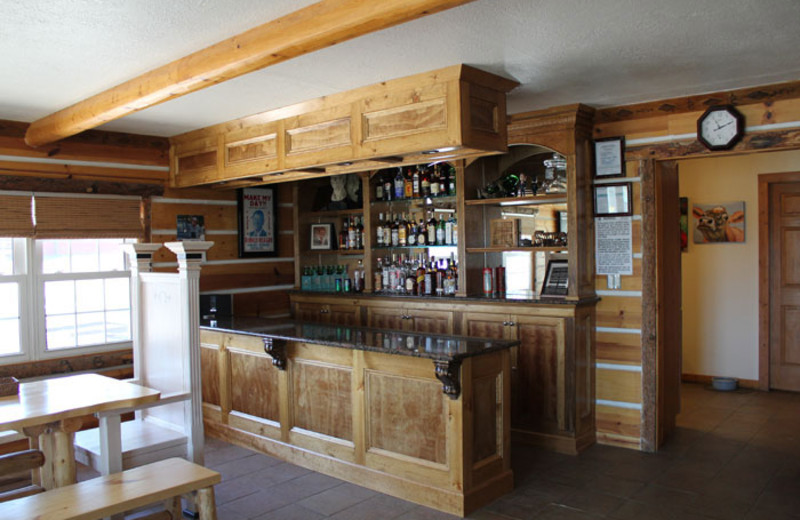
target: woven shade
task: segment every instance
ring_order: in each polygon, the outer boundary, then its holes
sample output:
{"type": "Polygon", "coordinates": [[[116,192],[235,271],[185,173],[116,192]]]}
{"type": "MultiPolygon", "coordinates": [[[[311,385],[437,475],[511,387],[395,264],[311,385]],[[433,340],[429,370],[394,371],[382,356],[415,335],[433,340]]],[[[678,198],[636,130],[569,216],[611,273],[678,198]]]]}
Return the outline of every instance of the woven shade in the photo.
{"type": "Polygon", "coordinates": [[[34,230],[31,206],[31,194],[18,195],[0,194],[0,236],[9,237],[30,237],[34,235],[34,230]]]}
{"type": "Polygon", "coordinates": [[[78,197],[62,196],[46,196],[36,195],[35,200],[35,210],[36,220],[35,237],[40,238],[143,238],[143,224],[141,216],[141,200],[137,198],[78,197]]]}

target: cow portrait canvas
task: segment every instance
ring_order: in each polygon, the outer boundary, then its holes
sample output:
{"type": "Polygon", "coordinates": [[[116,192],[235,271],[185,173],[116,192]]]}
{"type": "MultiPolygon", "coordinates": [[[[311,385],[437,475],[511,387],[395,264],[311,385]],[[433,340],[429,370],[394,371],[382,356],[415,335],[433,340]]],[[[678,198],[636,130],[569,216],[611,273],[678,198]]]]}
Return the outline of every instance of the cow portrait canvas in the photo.
{"type": "Polygon", "coordinates": [[[727,203],[709,204],[692,204],[692,216],[694,221],[693,236],[695,244],[734,242],[745,243],[745,201],[727,203]]]}

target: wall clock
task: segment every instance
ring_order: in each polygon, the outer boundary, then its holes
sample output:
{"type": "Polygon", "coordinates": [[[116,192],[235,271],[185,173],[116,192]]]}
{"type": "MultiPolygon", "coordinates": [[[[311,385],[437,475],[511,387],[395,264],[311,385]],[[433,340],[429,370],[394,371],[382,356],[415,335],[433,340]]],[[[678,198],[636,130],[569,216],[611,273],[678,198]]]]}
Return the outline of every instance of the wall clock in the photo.
{"type": "Polygon", "coordinates": [[[697,139],[710,150],[728,150],[738,143],[744,134],[744,117],[736,108],[730,105],[710,107],[697,121],[697,139]]]}

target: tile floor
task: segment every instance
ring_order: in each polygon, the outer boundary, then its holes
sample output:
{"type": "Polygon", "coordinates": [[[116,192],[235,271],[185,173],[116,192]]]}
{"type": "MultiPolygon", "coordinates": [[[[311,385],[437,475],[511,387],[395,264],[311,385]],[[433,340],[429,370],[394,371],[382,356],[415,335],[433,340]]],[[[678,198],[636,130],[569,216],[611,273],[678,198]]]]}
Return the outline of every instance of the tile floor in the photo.
{"type": "MultiPolygon", "coordinates": [[[[516,488],[513,492],[467,517],[476,520],[518,520],[535,519],[558,520],[605,518],[618,520],[647,519],[698,519],[765,520],[800,519],[800,394],[740,390],[732,393],[715,392],[700,385],[683,385],[683,411],[678,418],[678,430],[656,455],[596,445],[574,458],[516,444],[512,448],[516,488]]],[[[327,518],[339,520],[436,520],[456,517],[400,500],[213,439],[208,439],[206,465],[221,472],[224,480],[215,488],[219,520],[313,520],[327,518]]]]}

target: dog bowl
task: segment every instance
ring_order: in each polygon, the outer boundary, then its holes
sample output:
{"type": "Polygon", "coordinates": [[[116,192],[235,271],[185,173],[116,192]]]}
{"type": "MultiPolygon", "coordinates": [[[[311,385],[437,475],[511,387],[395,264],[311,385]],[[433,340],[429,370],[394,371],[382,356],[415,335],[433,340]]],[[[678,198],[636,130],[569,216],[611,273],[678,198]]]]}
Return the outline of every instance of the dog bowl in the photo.
{"type": "Polygon", "coordinates": [[[737,389],[738,385],[738,380],[734,378],[724,377],[712,377],[712,386],[715,390],[722,391],[733,391],[737,389]]]}

